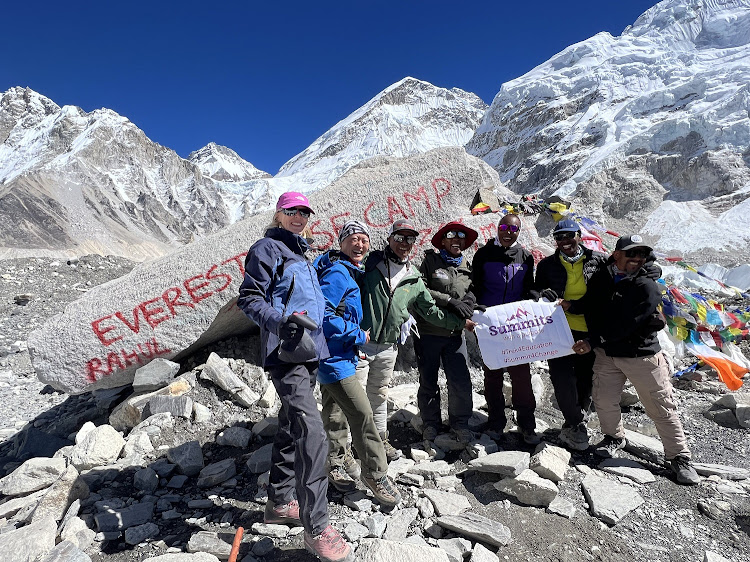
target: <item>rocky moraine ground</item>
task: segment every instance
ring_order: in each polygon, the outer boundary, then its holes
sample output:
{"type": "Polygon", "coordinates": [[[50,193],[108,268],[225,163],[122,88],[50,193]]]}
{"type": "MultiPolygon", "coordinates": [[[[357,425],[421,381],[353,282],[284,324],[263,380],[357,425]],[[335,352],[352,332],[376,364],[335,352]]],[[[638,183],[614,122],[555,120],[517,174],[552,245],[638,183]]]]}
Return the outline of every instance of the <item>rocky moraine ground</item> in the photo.
{"type": "MultiPolygon", "coordinates": [[[[44,258],[0,261],[0,477],[0,552],[14,552],[14,559],[111,562],[142,561],[173,552],[173,561],[226,559],[237,526],[247,529],[238,561],[314,561],[302,548],[300,529],[262,525],[269,446],[279,405],[257,360],[257,336],[224,341],[181,362],[178,373],[169,372],[154,396],[132,397],[133,387],[68,397],[38,382],[25,347],[28,333],[91,287],[128,273],[133,264],[120,258],[88,256],[73,264],[44,258]],[[247,385],[238,391],[221,390],[221,381],[236,376],[247,385]]],[[[561,422],[544,364],[533,364],[538,397],[537,418],[544,440],[540,447],[524,446],[512,426],[498,443],[480,433],[484,419],[481,370],[474,355],[476,441],[465,448],[445,434],[429,444],[421,441],[415,398],[417,375],[406,347],[392,393],[392,442],[404,452],[404,458],[390,465],[405,499],[395,510],[385,510],[364,489],[346,496],[329,491],[331,521],[356,545],[359,560],[432,560],[573,562],[581,560],[750,561],[750,430],[744,427],[750,392],[729,393],[710,371],[701,370],[675,381],[676,396],[691,448],[703,478],[697,487],[679,486],[662,466],[655,429],[632,392],[625,393],[622,412],[632,441],[619,462],[607,467],[589,451],[569,453],[557,439],[561,422]]],[[[601,438],[595,414],[589,424],[593,442],[601,438]]]]}

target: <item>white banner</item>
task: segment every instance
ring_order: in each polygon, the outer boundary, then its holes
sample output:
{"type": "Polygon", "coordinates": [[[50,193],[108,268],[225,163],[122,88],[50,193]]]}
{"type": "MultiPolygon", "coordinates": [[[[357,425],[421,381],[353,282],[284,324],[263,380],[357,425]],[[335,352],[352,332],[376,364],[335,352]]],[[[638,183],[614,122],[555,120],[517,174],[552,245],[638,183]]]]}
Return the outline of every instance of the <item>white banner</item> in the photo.
{"type": "Polygon", "coordinates": [[[484,363],[491,369],[495,369],[573,354],[572,348],[574,341],[563,309],[554,303],[526,300],[490,307],[483,313],[475,313],[472,320],[478,323],[475,330],[484,363]]]}

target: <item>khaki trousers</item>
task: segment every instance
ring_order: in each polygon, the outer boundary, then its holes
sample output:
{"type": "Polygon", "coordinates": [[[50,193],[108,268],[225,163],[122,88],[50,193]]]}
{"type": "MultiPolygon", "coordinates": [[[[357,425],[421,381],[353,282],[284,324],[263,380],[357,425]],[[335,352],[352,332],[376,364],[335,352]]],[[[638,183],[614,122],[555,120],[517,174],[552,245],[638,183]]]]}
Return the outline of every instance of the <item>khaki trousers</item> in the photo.
{"type": "Polygon", "coordinates": [[[360,355],[355,374],[358,380],[364,387],[372,409],[375,425],[380,433],[385,433],[387,429],[387,408],[388,390],[398,355],[398,350],[396,344],[385,344],[367,343],[359,347],[360,355]]]}
{"type": "Polygon", "coordinates": [[[620,400],[626,379],[632,383],[649,417],[653,420],[664,447],[666,460],[670,460],[679,455],[690,458],[690,453],[673,398],[673,391],[670,379],[670,372],[666,359],[661,351],[654,355],[643,357],[611,357],[606,355],[603,349],[595,348],[593,388],[592,396],[603,433],[618,438],[625,436],[621,419],[620,400]]]}

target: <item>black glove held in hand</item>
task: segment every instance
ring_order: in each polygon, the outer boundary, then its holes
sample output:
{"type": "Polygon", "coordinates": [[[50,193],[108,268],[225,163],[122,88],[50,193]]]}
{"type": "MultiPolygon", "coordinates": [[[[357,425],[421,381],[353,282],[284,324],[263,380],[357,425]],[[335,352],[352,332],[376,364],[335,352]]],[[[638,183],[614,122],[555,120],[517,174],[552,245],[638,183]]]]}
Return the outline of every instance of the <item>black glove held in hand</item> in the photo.
{"type": "Polygon", "coordinates": [[[448,308],[452,311],[458,316],[465,319],[470,318],[473,314],[473,308],[469,305],[458,299],[451,298],[448,304],[448,308]]]}
{"type": "Polygon", "coordinates": [[[290,316],[285,316],[279,326],[278,331],[278,335],[280,339],[285,340],[292,340],[298,335],[298,331],[302,329],[294,323],[290,321],[290,316]]]}
{"type": "Polygon", "coordinates": [[[487,306],[486,305],[476,304],[474,306],[474,310],[481,312],[485,312],[487,310],[487,306]]]}
{"type": "Polygon", "coordinates": [[[541,291],[540,294],[541,297],[546,299],[551,302],[557,301],[558,297],[557,293],[553,290],[549,288],[548,288],[541,291]]]}

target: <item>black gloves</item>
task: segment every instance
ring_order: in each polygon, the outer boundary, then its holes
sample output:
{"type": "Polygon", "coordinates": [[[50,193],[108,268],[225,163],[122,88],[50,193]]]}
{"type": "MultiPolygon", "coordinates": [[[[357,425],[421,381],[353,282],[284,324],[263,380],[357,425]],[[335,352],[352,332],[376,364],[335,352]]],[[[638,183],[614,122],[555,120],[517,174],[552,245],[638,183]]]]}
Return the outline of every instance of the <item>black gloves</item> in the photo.
{"type": "Polygon", "coordinates": [[[286,341],[294,339],[302,329],[295,323],[290,321],[290,316],[284,316],[278,329],[278,335],[280,339],[286,341]]]}
{"type": "Polygon", "coordinates": [[[485,312],[487,310],[487,306],[486,305],[476,304],[474,306],[474,310],[481,312],[485,312]]]}
{"type": "Polygon", "coordinates": [[[460,300],[453,298],[451,298],[447,304],[447,308],[456,315],[464,319],[472,318],[473,313],[473,307],[466,303],[460,300]]]}
{"type": "Polygon", "coordinates": [[[539,293],[541,298],[544,298],[551,302],[557,301],[558,297],[557,293],[553,290],[549,288],[543,290],[539,293]]]}

